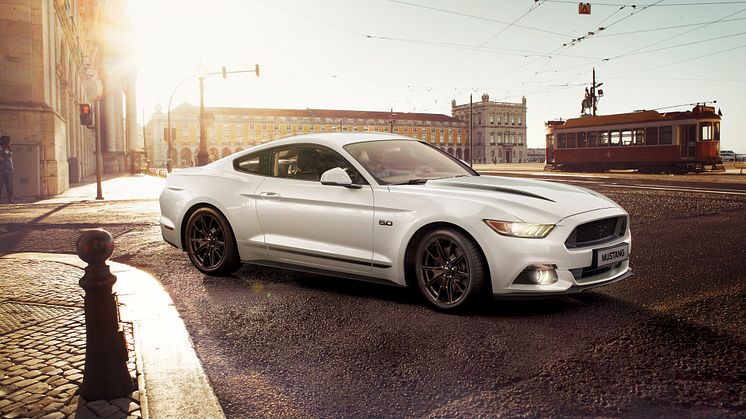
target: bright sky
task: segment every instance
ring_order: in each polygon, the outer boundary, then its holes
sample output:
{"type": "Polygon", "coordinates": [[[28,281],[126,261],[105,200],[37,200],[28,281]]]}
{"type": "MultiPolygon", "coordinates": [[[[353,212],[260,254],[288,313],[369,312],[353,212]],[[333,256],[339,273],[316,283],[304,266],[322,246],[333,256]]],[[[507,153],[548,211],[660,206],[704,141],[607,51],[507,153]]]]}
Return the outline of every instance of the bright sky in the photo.
{"type": "MultiPolygon", "coordinates": [[[[692,103],[716,100],[723,113],[722,148],[746,154],[746,0],[606,0],[591,3],[592,15],[578,15],[578,1],[564,0],[355,0],[213,0],[209,2],[177,0],[130,0],[130,13],[135,28],[138,81],[138,103],[148,119],[159,101],[165,110],[171,92],[182,79],[198,72],[201,61],[207,72],[251,69],[259,63],[262,75],[242,74],[206,78],[206,106],[341,109],[419,112],[451,114],[451,100],[468,104],[470,92],[477,101],[487,92],[492,100],[517,102],[527,96],[528,147],[544,147],[544,122],[551,119],[578,117],[585,86],[590,85],[593,66],[605,95],[599,102],[599,115],[683,105],[664,110],[686,110],[692,103]]],[[[173,108],[183,101],[199,104],[197,81],[186,82],[174,95],[173,108]]]]}

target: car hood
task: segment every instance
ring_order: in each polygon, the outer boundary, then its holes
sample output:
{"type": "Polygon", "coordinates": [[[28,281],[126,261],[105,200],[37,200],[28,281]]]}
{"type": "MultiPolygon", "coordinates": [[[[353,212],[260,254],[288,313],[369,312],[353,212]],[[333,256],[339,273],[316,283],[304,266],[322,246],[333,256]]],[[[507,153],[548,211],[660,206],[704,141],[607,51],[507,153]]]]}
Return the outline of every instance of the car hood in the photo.
{"type": "Polygon", "coordinates": [[[489,206],[496,206],[502,211],[508,212],[521,221],[533,223],[555,223],[569,216],[590,211],[609,208],[621,208],[615,202],[599,193],[580,187],[553,182],[527,179],[490,176],[470,176],[464,177],[431,180],[421,185],[403,185],[396,188],[413,188],[425,193],[441,195],[445,199],[459,197],[465,199],[478,200],[489,206]]]}

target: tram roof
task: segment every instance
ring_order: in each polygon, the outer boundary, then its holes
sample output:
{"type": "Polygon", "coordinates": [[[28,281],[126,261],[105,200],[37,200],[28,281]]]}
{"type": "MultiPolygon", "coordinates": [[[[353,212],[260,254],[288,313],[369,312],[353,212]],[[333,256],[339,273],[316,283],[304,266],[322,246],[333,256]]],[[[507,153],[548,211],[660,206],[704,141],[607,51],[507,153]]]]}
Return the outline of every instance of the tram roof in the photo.
{"type": "Polygon", "coordinates": [[[586,116],[568,119],[564,124],[551,126],[552,129],[567,129],[611,125],[615,125],[664,121],[697,118],[720,119],[720,117],[713,112],[702,112],[696,108],[691,111],[682,111],[661,113],[652,110],[610,115],[594,116],[586,116]]]}

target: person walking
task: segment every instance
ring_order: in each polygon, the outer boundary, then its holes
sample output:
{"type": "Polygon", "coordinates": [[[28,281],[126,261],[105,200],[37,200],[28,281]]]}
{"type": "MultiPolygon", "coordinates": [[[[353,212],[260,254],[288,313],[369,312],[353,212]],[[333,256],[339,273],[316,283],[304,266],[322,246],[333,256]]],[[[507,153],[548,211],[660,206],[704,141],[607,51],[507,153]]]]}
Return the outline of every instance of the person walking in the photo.
{"type": "Polygon", "coordinates": [[[4,135],[0,137],[0,199],[2,196],[3,189],[5,189],[9,204],[13,202],[13,180],[14,168],[12,159],[11,140],[9,136],[4,135]]]}

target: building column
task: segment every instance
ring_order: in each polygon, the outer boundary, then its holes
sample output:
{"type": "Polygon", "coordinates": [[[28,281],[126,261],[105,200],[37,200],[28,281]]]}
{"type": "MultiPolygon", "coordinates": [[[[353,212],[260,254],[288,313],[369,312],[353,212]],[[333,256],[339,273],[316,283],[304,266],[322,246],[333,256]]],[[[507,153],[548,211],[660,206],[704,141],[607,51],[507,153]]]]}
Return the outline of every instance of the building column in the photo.
{"type": "Polygon", "coordinates": [[[133,71],[132,75],[127,79],[126,92],[126,99],[127,130],[128,137],[127,142],[130,150],[137,151],[144,151],[144,139],[139,137],[140,130],[138,129],[136,93],[136,73],[133,71]]]}
{"type": "Polygon", "coordinates": [[[122,145],[121,124],[121,96],[119,87],[113,76],[110,72],[104,72],[103,79],[104,88],[103,107],[102,115],[103,119],[101,149],[103,157],[103,169],[104,173],[122,173],[125,167],[124,160],[124,154],[122,145]]]}
{"type": "Polygon", "coordinates": [[[146,151],[144,145],[144,138],[140,138],[140,130],[138,127],[136,93],[136,70],[133,69],[130,73],[126,80],[125,93],[126,91],[126,120],[127,150],[129,158],[127,171],[134,174],[139,172],[141,168],[146,167],[146,151]]]}

